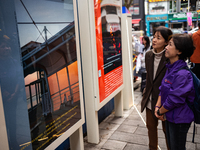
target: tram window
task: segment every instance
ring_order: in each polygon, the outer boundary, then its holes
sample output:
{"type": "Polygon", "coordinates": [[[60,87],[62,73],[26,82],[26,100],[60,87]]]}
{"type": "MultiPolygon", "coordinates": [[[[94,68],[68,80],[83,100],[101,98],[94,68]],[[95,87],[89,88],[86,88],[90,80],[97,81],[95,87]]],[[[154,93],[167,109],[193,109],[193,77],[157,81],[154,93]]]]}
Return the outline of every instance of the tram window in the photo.
{"type": "Polygon", "coordinates": [[[63,69],[57,72],[58,77],[59,85],[60,90],[62,90],[67,87],[69,86],[68,79],[67,81],[68,77],[67,79],[67,73],[66,68],[63,68],[63,69]]]}
{"type": "Polygon", "coordinates": [[[70,84],[74,84],[74,83],[78,82],[78,74],[77,61],[73,63],[68,66],[69,71],[70,83],[70,84]]]}
{"type": "Polygon", "coordinates": [[[106,6],[106,10],[107,14],[117,14],[116,7],[114,6],[106,6]]]}
{"type": "Polygon", "coordinates": [[[59,91],[58,86],[57,78],[56,73],[54,74],[49,77],[48,76],[48,81],[51,95],[59,91]]]}

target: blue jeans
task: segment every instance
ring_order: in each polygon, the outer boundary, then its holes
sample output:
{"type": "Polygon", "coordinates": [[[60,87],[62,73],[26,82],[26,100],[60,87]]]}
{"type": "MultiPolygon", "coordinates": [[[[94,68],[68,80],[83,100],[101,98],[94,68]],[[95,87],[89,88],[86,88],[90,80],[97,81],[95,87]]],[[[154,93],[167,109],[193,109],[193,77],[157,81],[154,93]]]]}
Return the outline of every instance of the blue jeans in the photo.
{"type": "Polygon", "coordinates": [[[170,150],[186,150],[186,146],[185,148],[186,142],[187,134],[190,127],[191,123],[183,123],[177,124],[170,122],[166,120],[165,123],[166,121],[166,128],[167,140],[170,150]]]}

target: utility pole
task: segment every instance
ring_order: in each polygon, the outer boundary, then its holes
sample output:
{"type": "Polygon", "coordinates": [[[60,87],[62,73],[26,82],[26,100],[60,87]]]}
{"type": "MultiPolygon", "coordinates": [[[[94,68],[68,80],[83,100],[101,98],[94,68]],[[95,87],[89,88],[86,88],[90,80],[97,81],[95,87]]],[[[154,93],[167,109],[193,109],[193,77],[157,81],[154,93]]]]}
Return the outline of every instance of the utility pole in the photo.
{"type": "Polygon", "coordinates": [[[199,8],[199,0],[198,1],[198,2],[196,6],[197,16],[196,28],[198,25],[198,20],[199,8]]]}
{"type": "Polygon", "coordinates": [[[44,27],[45,37],[45,41],[47,41],[47,29],[45,25],[44,27]]]}

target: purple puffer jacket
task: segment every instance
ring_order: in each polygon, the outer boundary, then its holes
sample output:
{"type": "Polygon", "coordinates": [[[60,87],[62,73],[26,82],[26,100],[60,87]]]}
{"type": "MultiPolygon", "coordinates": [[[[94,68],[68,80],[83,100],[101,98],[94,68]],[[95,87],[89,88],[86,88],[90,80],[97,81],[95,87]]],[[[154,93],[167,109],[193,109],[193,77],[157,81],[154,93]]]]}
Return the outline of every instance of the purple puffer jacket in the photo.
{"type": "Polygon", "coordinates": [[[192,111],[188,106],[186,102],[186,98],[187,98],[189,102],[194,103],[195,93],[193,82],[193,79],[191,73],[187,70],[183,69],[179,71],[178,70],[182,67],[188,65],[182,60],[178,60],[172,64],[168,63],[167,65],[166,63],[167,70],[159,88],[160,89],[161,103],[165,109],[169,110],[166,114],[166,118],[169,122],[178,123],[190,123],[194,120],[194,116],[192,111]]]}

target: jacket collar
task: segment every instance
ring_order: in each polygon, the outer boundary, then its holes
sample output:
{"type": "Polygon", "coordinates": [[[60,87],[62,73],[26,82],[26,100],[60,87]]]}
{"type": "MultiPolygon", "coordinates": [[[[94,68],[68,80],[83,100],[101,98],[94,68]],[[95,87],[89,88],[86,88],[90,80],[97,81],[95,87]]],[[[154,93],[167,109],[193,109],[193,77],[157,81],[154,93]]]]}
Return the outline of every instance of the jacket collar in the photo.
{"type": "Polygon", "coordinates": [[[166,65],[166,66],[169,72],[171,72],[172,69],[174,73],[175,72],[179,70],[181,68],[188,65],[186,63],[184,60],[178,60],[172,64],[171,65],[169,61],[166,65]]]}

